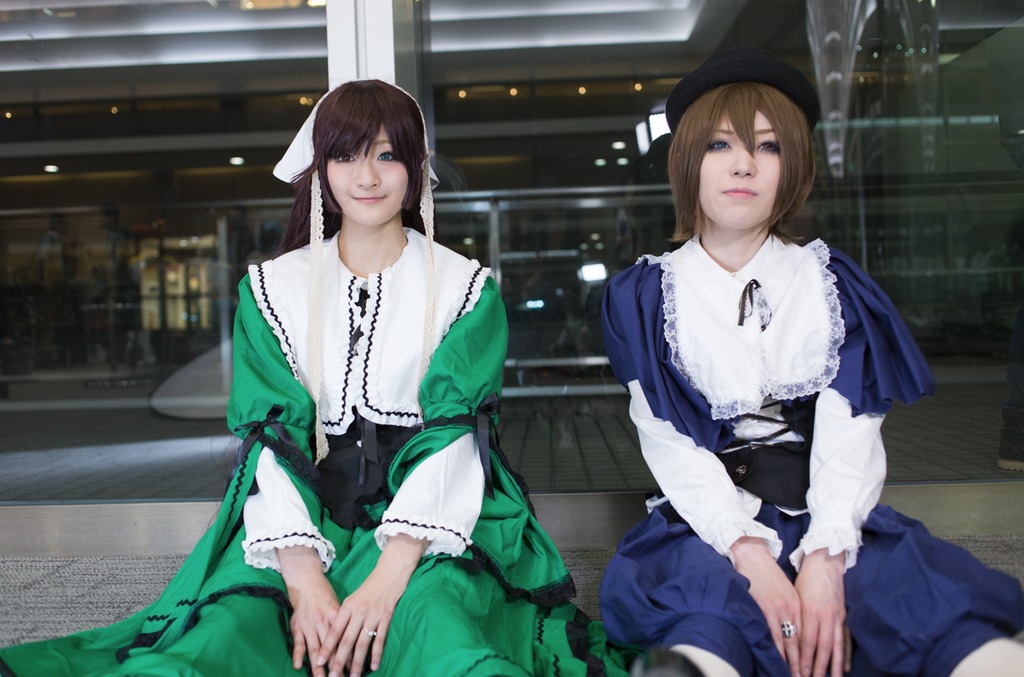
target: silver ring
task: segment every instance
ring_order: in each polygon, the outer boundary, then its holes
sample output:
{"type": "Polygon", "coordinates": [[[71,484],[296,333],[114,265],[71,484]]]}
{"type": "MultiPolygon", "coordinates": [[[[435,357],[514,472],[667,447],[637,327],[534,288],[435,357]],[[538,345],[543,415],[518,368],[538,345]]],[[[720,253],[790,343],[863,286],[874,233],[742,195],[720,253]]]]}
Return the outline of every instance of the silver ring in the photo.
{"type": "Polygon", "coordinates": [[[371,638],[371,639],[376,637],[377,635],[377,630],[365,629],[366,634],[371,638]]]}
{"type": "Polygon", "coordinates": [[[782,633],[784,638],[789,639],[794,637],[797,633],[796,626],[792,622],[788,621],[782,621],[781,626],[782,633]]]}

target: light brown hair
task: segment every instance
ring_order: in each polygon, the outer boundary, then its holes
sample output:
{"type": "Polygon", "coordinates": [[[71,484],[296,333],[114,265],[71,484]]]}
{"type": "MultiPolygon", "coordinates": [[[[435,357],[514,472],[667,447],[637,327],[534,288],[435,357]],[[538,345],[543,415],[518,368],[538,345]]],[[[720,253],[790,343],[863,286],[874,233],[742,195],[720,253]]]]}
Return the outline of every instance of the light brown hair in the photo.
{"type": "Polygon", "coordinates": [[[750,153],[754,153],[754,119],[759,111],[771,122],[780,150],[781,175],[772,213],[769,219],[769,232],[788,240],[782,229],[791,221],[807,199],[815,178],[815,159],[811,133],[806,116],[796,104],[776,88],[756,82],[742,82],[723,85],[705,93],[687,109],[674,133],[668,161],[668,172],[676,209],[676,226],[671,241],[682,242],[701,233],[704,225],[704,215],[699,202],[700,169],[709,145],[723,117],[728,120],[737,136],[750,153]]]}

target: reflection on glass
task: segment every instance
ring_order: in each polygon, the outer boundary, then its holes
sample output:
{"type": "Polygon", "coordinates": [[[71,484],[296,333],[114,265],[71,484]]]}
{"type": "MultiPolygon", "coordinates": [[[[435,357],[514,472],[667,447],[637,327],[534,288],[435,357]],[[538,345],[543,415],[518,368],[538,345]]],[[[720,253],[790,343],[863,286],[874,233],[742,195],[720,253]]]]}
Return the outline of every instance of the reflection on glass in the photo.
{"type": "MultiPolygon", "coordinates": [[[[439,232],[442,243],[493,268],[504,296],[512,330],[501,432],[506,451],[534,489],[646,489],[624,404],[604,359],[599,312],[604,283],[641,254],[666,252],[674,218],[665,169],[670,144],[659,113],[674,83],[718,47],[753,43],[777,53],[815,79],[827,109],[819,126],[819,181],[797,228],[849,252],[892,296],[939,377],[938,397],[911,409],[896,409],[885,425],[893,481],[1013,478],[996,464],[1001,442],[1015,444],[1020,402],[1007,388],[1007,355],[1024,288],[1022,19],[1011,3],[849,3],[794,0],[771,4],[741,2],[486,3],[464,0],[429,2],[431,50],[423,56],[439,185],[439,232]]],[[[95,0],[59,10],[8,9],[14,25],[31,27],[35,41],[15,35],[0,45],[6,97],[0,111],[0,383],[0,500],[218,496],[233,445],[222,420],[227,380],[225,346],[237,282],[248,263],[271,255],[289,212],[291,190],[271,176],[272,167],[326,84],[325,11],[297,3],[160,2],[131,5],[95,0]],[[133,459],[138,450],[162,463],[162,481],[133,459]],[[25,459],[48,452],[47,472],[26,470],[25,459]],[[99,480],[115,465],[139,480],[99,480]],[[94,467],[65,465],[72,457],[92,460],[94,467]]]]}

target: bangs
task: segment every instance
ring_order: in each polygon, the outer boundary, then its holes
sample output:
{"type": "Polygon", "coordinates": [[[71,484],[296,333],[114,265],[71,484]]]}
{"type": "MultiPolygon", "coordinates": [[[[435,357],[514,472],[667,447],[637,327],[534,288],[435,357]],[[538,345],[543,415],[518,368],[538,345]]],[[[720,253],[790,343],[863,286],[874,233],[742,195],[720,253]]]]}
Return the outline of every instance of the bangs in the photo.
{"type": "Polygon", "coordinates": [[[669,162],[669,179],[676,205],[676,229],[671,240],[679,242],[701,232],[703,217],[699,202],[699,181],[701,165],[709,144],[724,118],[748,152],[754,154],[756,141],[755,117],[759,111],[767,118],[778,143],[781,165],[780,178],[773,212],[769,220],[772,232],[784,237],[780,229],[791,221],[810,193],[815,171],[815,160],[810,129],[804,112],[783,93],[771,86],[753,82],[739,82],[720,86],[703,95],[687,109],[674,133],[669,162]]]}
{"type": "Polygon", "coordinates": [[[337,159],[345,155],[355,156],[368,153],[379,133],[385,119],[379,105],[371,97],[350,97],[342,99],[335,99],[329,109],[318,112],[314,144],[321,149],[326,159],[337,159]]]}

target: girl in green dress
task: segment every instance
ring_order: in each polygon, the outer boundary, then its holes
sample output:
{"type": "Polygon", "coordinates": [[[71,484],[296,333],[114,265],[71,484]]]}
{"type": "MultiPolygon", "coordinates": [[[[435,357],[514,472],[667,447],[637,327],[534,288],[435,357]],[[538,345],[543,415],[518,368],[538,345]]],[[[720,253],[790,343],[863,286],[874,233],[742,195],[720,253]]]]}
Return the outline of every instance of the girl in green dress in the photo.
{"type": "Polygon", "coordinates": [[[510,471],[492,437],[507,341],[507,321],[496,285],[487,268],[433,242],[433,206],[424,122],[418,104],[401,89],[377,80],[346,83],[324,96],[274,173],[295,185],[297,197],[279,257],[251,268],[240,284],[234,335],[234,374],[228,424],[242,440],[233,476],[215,521],[156,603],[120,623],[62,638],[0,650],[0,674],[7,675],[350,675],[623,675],[627,654],[608,646],[603,629],[569,603],[574,584],[553,544],[536,521],[521,481],[510,471]]]}

